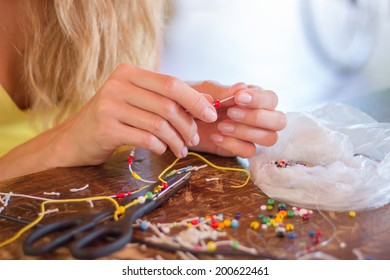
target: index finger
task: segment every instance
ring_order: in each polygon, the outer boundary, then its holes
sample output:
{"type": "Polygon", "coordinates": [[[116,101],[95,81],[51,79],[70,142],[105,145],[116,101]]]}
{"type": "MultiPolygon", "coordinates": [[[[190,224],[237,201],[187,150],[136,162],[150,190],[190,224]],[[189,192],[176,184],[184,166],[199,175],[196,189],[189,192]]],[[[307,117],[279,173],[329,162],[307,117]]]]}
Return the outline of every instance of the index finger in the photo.
{"type": "Polygon", "coordinates": [[[190,112],[194,116],[199,119],[206,122],[213,122],[217,120],[217,113],[215,109],[205,97],[181,80],[173,76],[163,74],[146,70],[127,64],[118,66],[119,75],[131,83],[137,86],[162,95],[170,99],[175,101],[190,112]]]}

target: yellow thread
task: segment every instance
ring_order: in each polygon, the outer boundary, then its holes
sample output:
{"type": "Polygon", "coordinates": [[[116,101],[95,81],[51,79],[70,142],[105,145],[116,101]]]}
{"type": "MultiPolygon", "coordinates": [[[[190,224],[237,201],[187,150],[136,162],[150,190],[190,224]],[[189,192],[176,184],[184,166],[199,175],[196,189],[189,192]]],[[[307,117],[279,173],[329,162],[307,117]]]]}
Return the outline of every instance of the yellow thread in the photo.
{"type": "MultiPolygon", "coordinates": [[[[202,156],[196,153],[192,152],[188,152],[188,155],[192,155],[198,157],[212,167],[219,170],[243,172],[247,174],[247,178],[245,182],[243,184],[235,186],[230,186],[233,188],[239,188],[243,187],[248,184],[248,183],[250,179],[250,172],[247,170],[242,168],[222,167],[214,164],[202,156]]],[[[162,172],[158,177],[159,180],[163,182],[166,182],[162,177],[165,173],[173,167],[180,159],[181,158],[177,158],[172,164],[162,171],[162,172]]]]}
{"type": "Polygon", "coordinates": [[[136,172],[132,172],[132,176],[137,180],[140,180],[141,178],[136,172]]]}
{"type": "Polygon", "coordinates": [[[117,210],[114,213],[114,220],[117,221],[119,220],[119,216],[123,215],[124,214],[126,210],[124,206],[119,206],[117,210]]]}
{"type": "Polygon", "coordinates": [[[44,218],[45,212],[45,205],[48,204],[60,203],[77,202],[84,202],[90,200],[90,201],[95,200],[108,200],[112,202],[115,206],[117,210],[119,207],[119,205],[117,201],[110,197],[104,196],[100,196],[96,197],[92,197],[76,199],[68,199],[52,200],[44,201],[41,205],[41,213],[36,220],[35,220],[31,223],[27,225],[20,230],[12,237],[0,243],[0,248],[1,248],[13,242],[18,239],[21,235],[36,225],[44,218]]]}

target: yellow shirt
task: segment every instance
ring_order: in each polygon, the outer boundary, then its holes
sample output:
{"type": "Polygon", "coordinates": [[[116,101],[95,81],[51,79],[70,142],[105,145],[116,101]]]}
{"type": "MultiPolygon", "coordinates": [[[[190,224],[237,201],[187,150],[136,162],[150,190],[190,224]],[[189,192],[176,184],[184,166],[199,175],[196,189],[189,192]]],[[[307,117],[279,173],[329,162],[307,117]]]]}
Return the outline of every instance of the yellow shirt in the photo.
{"type": "Polygon", "coordinates": [[[29,114],[28,110],[20,110],[0,84],[0,157],[4,155],[12,149],[17,146],[23,143],[36,136],[40,132],[33,128],[29,121],[29,114]]]}

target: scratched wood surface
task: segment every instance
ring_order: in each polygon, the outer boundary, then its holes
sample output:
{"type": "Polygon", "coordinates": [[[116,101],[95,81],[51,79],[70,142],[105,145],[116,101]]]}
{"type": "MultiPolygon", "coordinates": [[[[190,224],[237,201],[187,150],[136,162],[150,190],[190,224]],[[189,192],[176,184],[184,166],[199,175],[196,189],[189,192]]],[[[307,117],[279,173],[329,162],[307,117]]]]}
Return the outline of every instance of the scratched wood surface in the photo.
{"type": "MultiPolygon", "coordinates": [[[[260,213],[268,215],[276,211],[261,211],[260,206],[266,203],[268,198],[259,187],[250,182],[246,187],[238,189],[229,187],[244,181],[246,176],[240,173],[219,171],[209,167],[193,173],[188,186],[181,190],[166,203],[142,218],[154,223],[179,221],[185,218],[202,216],[220,213],[231,220],[238,212],[240,227],[224,229],[227,233],[227,238],[237,240],[243,245],[257,249],[258,256],[196,254],[198,259],[213,259],[217,258],[234,259],[262,259],[266,258],[285,259],[297,259],[307,246],[314,246],[313,242],[308,234],[309,230],[322,230],[320,242],[329,241],[325,246],[312,247],[312,252],[303,256],[314,259],[326,257],[345,259],[369,258],[376,259],[390,259],[390,205],[375,210],[358,212],[355,218],[349,217],[348,213],[338,213],[325,211],[321,213],[315,210],[308,222],[296,217],[289,220],[295,227],[296,239],[290,239],[277,237],[273,228],[254,230],[250,228],[250,223],[257,220],[260,213]],[[205,178],[218,177],[219,181],[206,182],[205,178]],[[345,243],[347,247],[341,248],[340,243],[345,243]]],[[[87,167],[55,169],[22,177],[0,182],[0,191],[42,196],[44,192],[61,192],[61,198],[76,198],[99,195],[109,195],[119,192],[135,190],[142,185],[129,174],[127,163],[128,152],[115,154],[106,164],[95,167],[87,167]],[[70,188],[79,188],[88,183],[90,187],[84,191],[76,193],[69,192],[70,188]]],[[[137,150],[133,167],[143,178],[153,179],[169,164],[174,160],[174,156],[169,152],[160,157],[143,150],[137,150]]],[[[131,244],[109,256],[104,259],[152,259],[156,258],[173,259],[180,259],[179,255],[173,251],[136,244],[131,244]]],[[[18,240],[0,249],[0,259],[72,259],[67,247],[61,247],[53,253],[38,257],[27,256],[23,253],[22,243],[29,231],[18,240]]],[[[12,198],[10,204],[3,213],[30,220],[35,219],[39,210],[40,202],[22,198],[12,198]]],[[[68,203],[54,206],[59,208],[60,212],[48,215],[42,223],[60,219],[91,210],[87,203],[68,203]]],[[[12,236],[20,229],[22,225],[0,218],[0,240],[2,241],[12,236]]],[[[224,158],[206,154],[206,158],[218,165],[236,167],[245,166],[245,161],[234,158],[224,158]]],[[[178,163],[177,167],[204,164],[196,157],[188,157],[178,163]]],[[[135,237],[141,240],[151,233],[135,230],[135,237]]],[[[106,202],[95,202],[95,209],[106,206],[106,202]]]]}

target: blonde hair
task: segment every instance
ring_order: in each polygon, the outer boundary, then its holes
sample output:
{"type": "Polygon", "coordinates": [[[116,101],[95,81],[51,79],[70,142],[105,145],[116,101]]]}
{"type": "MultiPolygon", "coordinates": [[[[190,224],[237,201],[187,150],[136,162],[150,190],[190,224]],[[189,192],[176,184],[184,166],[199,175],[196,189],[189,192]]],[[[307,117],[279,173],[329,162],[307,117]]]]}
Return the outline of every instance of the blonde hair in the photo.
{"type": "Polygon", "coordinates": [[[86,1],[78,0],[44,0],[42,1],[28,1],[24,2],[27,13],[27,28],[26,33],[28,37],[25,56],[25,79],[33,102],[31,109],[33,116],[38,115],[49,121],[44,125],[48,126],[51,122],[58,123],[68,114],[77,110],[95,93],[115,67],[120,63],[128,63],[150,69],[155,68],[159,53],[162,36],[166,3],[162,0],[90,0],[86,1]]]}

